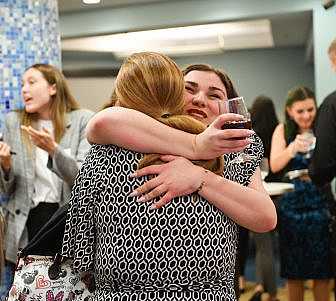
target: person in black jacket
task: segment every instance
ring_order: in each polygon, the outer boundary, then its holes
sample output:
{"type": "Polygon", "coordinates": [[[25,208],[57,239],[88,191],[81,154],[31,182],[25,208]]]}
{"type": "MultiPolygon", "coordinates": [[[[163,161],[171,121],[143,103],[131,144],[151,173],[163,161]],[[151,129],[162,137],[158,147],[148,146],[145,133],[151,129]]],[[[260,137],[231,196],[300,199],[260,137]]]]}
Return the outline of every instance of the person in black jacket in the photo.
{"type": "MultiPolygon", "coordinates": [[[[325,191],[330,191],[330,183],[336,176],[336,91],[334,91],[325,98],[319,109],[317,120],[315,127],[316,145],[309,170],[309,174],[313,182],[325,191]]],[[[331,242],[331,255],[334,274],[336,277],[336,202],[333,195],[329,193],[330,212],[332,217],[330,226],[331,242]]],[[[336,72],[336,39],[334,39],[330,45],[328,50],[328,54],[331,64],[332,69],[336,72]]],[[[334,291],[336,301],[336,288],[334,291]]]]}
{"type": "MultiPolygon", "coordinates": [[[[315,130],[315,134],[317,138],[316,145],[310,168],[310,175],[315,184],[322,186],[330,182],[336,175],[336,91],[334,91],[325,98],[319,109],[315,130]]],[[[330,45],[328,52],[332,68],[336,73],[336,38],[330,45]]]]}

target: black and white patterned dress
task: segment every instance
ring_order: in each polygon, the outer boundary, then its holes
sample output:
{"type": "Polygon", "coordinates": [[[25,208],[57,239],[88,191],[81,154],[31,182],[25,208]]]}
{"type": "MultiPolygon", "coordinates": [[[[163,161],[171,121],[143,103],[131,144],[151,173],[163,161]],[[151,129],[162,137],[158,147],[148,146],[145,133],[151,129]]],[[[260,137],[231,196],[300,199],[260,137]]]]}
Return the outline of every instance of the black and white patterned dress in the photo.
{"type": "MultiPolygon", "coordinates": [[[[128,197],[131,192],[146,181],[146,177],[136,179],[128,177],[136,169],[142,154],[114,146],[93,145],[78,175],[73,189],[63,245],[63,255],[74,259],[74,269],[80,271],[91,271],[95,273],[97,288],[92,299],[105,301],[116,300],[124,301],[135,300],[236,300],[233,285],[234,268],[237,240],[237,225],[222,212],[198,195],[178,197],[163,208],[150,211],[148,203],[138,203],[135,197],[128,197]]],[[[226,167],[225,177],[247,185],[262,155],[262,146],[257,137],[249,151],[257,155],[259,159],[248,163],[226,167]]],[[[225,156],[229,161],[235,154],[225,156]]]]}

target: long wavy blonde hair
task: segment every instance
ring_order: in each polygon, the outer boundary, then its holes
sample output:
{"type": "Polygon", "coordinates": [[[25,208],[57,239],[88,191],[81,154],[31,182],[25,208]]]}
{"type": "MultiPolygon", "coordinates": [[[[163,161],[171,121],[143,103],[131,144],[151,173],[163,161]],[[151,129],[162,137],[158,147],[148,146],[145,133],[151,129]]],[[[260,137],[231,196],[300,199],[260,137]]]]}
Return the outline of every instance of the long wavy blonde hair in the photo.
{"type": "MultiPolygon", "coordinates": [[[[140,111],[165,124],[171,127],[194,134],[198,134],[205,130],[205,125],[189,116],[184,114],[184,108],[185,104],[183,99],[184,87],[184,82],[183,75],[180,69],[171,59],[164,55],[158,53],[148,52],[143,52],[134,54],[127,58],[121,67],[116,80],[115,93],[118,105],[124,107],[140,111]]],[[[222,174],[224,166],[223,158],[220,157],[212,160],[198,161],[194,161],[194,163],[214,172],[218,174],[222,174]]],[[[163,163],[160,159],[160,155],[156,154],[150,154],[143,157],[139,164],[139,168],[150,165],[163,163]]]]}
{"type": "MultiPolygon", "coordinates": [[[[55,141],[59,143],[65,131],[65,114],[73,110],[79,109],[79,103],[75,99],[71,93],[65,78],[61,71],[55,67],[51,65],[47,64],[34,64],[25,70],[35,69],[41,72],[46,81],[51,85],[55,85],[56,89],[56,93],[51,96],[50,104],[50,108],[51,118],[53,124],[55,141]]],[[[37,114],[33,113],[29,113],[24,110],[20,111],[21,119],[21,124],[27,126],[33,126],[34,123],[38,118],[37,114]]],[[[27,133],[23,132],[24,142],[31,149],[31,143],[27,133]]]]}

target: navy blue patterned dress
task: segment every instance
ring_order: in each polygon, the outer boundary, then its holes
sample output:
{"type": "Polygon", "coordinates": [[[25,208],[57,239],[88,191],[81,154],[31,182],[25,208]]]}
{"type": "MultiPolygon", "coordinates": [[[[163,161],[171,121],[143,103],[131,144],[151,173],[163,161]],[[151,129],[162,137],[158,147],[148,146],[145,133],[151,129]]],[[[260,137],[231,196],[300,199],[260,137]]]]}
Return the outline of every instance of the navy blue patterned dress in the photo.
{"type": "MultiPolygon", "coordinates": [[[[314,184],[310,181],[304,181],[297,178],[291,181],[295,186],[294,191],[287,193],[279,200],[278,213],[278,219],[280,247],[281,269],[281,277],[289,279],[326,279],[331,277],[330,262],[331,258],[329,252],[330,248],[329,227],[330,218],[327,201],[314,184]]],[[[297,154],[289,163],[289,170],[296,170],[308,168],[309,162],[302,154],[297,154]]]]}

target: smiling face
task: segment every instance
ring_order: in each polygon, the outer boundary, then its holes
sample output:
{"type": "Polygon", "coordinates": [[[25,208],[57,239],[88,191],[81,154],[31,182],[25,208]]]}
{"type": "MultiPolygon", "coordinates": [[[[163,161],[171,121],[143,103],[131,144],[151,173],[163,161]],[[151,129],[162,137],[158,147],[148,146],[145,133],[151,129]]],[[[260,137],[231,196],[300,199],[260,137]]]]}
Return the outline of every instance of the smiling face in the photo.
{"type": "Polygon", "coordinates": [[[22,81],[22,94],[24,102],[26,112],[31,113],[37,113],[41,119],[50,119],[50,106],[51,96],[56,94],[56,85],[50,85],[44,77],[42,73],[38,70],[34,68],[30,68],[24,73],[22,81]]]}
{"type": "Polygon", "coordinates": [[[287,112],[290,117],[295,121],[299,128],[301,132],[306,130],[311,129],[314,120],[316,115],[316,106],[313,98],[306,98],[306,99],[294,102],[290,107],[287,107],[287,112]]]}
{"type": "Polygon", "coordinates": [[[184,76],[185,84],[185,90],[184,94],[185,104],[185,112],[189,115],[207,125],[208,125],[219,115],[218,101],[221,100],[223,101],[228,99],[227,94],[226,88],[221,80],[214,72],[200,71],[195,70],[188,73],[184,76]]]}

